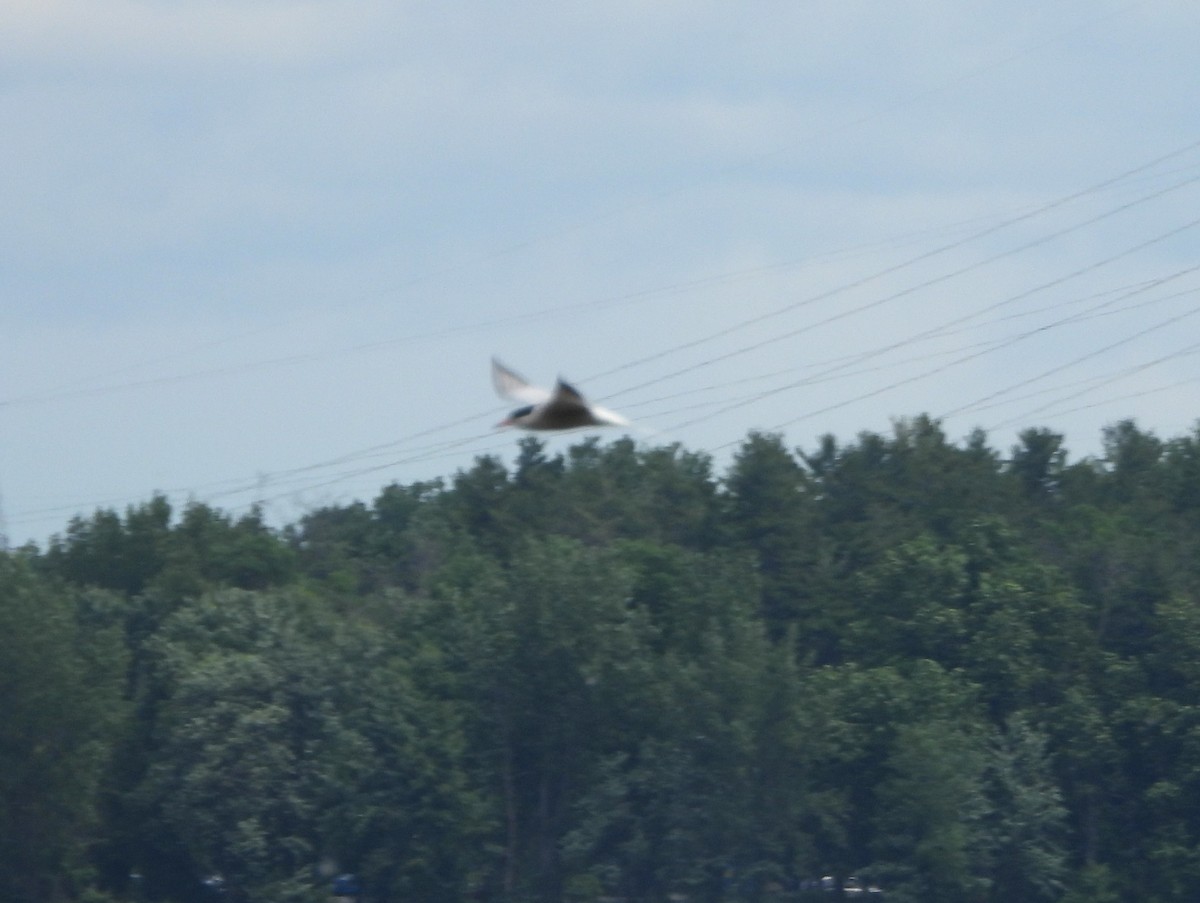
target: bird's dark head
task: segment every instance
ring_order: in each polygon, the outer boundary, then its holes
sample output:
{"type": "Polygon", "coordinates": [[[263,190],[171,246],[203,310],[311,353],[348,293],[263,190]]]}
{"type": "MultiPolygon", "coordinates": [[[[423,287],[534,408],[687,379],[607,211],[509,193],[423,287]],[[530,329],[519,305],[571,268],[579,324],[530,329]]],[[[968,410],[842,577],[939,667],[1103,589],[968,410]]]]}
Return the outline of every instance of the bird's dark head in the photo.
{"type": "Polygon", "coordinates": [[[517,425],[534,410],[533,404],[514,409],[506,419],[497,424],[498,427],[503,427],[517,425]]]}

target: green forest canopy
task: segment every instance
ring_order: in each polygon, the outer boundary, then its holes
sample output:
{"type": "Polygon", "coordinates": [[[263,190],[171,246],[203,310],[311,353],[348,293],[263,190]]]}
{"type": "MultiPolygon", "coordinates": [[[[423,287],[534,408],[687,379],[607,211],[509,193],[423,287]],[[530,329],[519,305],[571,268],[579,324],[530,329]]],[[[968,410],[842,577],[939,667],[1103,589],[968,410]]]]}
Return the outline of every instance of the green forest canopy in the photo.
{"type": "Polygon", "coordinates": [[[201,901],[206,877],[221,875],[229,900],[327,901],[331,873],[354,871],[371,901],[484,901],[800,899],[806,879],[855,875],[885,889],[887,902],[1192,901],[1200,873],[1200,431],[1165,441],[1127,421],[1105,429],[1102,455],[1070,462],[1060,434],[1032,428],[1004,455],[977,433],[955,444],[921,416],[844,444],[825,436],[812,451],[789,450],[778,435],[752,433],[720,476],[703,453],[587,439],[552,457],[536,439],[524,439],[512,468],[488,456],[446,481],[386,486],[373,501],[319,508],[282,530],[196,502],[176,511],[164,497],[75,519],[47,545],[0,554],[0,899],[201,901]]]}

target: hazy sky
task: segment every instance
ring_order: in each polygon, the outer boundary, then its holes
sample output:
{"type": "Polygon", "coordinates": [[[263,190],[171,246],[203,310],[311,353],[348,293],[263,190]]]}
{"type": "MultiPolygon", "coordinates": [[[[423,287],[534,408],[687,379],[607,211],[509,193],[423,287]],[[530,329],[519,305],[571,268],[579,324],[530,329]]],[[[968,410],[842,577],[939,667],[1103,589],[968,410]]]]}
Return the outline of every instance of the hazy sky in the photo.
{"type": "Polygon", "coordinates": [[[491,429],[509,407],[490,388],[491,354],[539,383],[564,374],[589,395],[655,431],[639,438],[713,452],[720,467],[750,428],[783,430],[789,445],[812,449],[820,435],[890,430],[893,418],[928,412],[957,440],[979,426],[1003,452],[1028,425],[1064,431],[1074,457],[1098,452],[1102,427],[1129,416],[1165,438],[1190,432],[1200,414],[1200,58],[1200,3],[1100,0],[688,2],[229,2],[10,0],[0,5],[0,490],[7,533],[15,544],[63,530],[73,514],[145,501],[155,490],[241,512],[257,498],[278,524],[317,506],[372,498],[385,483],[449,476],[484,452],[510,457],[519,436],[491,429]]]}

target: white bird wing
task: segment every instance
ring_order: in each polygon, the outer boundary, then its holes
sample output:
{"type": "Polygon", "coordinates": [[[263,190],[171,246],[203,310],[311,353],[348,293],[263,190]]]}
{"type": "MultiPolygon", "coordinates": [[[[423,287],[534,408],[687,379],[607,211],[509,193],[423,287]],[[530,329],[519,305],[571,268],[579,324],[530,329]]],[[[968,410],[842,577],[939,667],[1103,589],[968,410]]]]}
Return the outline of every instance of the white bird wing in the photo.
{"type": "Polygon", "coordinates": [[[543,403],[550,398],[552,393],[545,389],[530,384],[518,374],[501,364],[494,356],[492,362],[492,371],[494,387],[500,396],[523,404],[536,405],[543,403]]]}
{"type": "Polygon", "coordinates": [[[591,405],[590,408],[593,414],[597,419],[614,426],[624,426],[628,427],[633,425],[628,419],[606,408],[596,405],[591,405]]]}

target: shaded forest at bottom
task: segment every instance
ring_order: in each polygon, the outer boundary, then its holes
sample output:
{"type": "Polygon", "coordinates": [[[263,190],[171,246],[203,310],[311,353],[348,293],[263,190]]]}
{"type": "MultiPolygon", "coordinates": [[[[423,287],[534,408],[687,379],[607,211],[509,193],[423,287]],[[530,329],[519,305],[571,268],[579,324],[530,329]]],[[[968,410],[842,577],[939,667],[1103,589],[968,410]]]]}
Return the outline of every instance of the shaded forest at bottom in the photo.
{"type": "Polygon", "coordinates": [[[951,443],[936,423],[920,416],[843,444],[825,436],[813,451],[789,450],[776,435],[750,434],[725,474],[686,449],[584,440],[559,456],[526,439],[511,469],[488,456],[444,482],[386,486],[374,501],[320,508],[282,531],[196,503],[175,511],[165,498],[76,519],[47,545],[0,554],[0,898],[21,901],[204,900],[204,879],[220,874],[230,901],[328,901],[330,873],[355,872],[371,901],[523,901],[793,899],[803,880],[828,874],[880,885],[889,903],[1193,901],[1200,880],[1200,432],[1165,441],[1127,421],[1105,430],[1102,455],[1071,462],[1059,434],[1031,429],[1004,455],[978,434],[951,443]]]}

